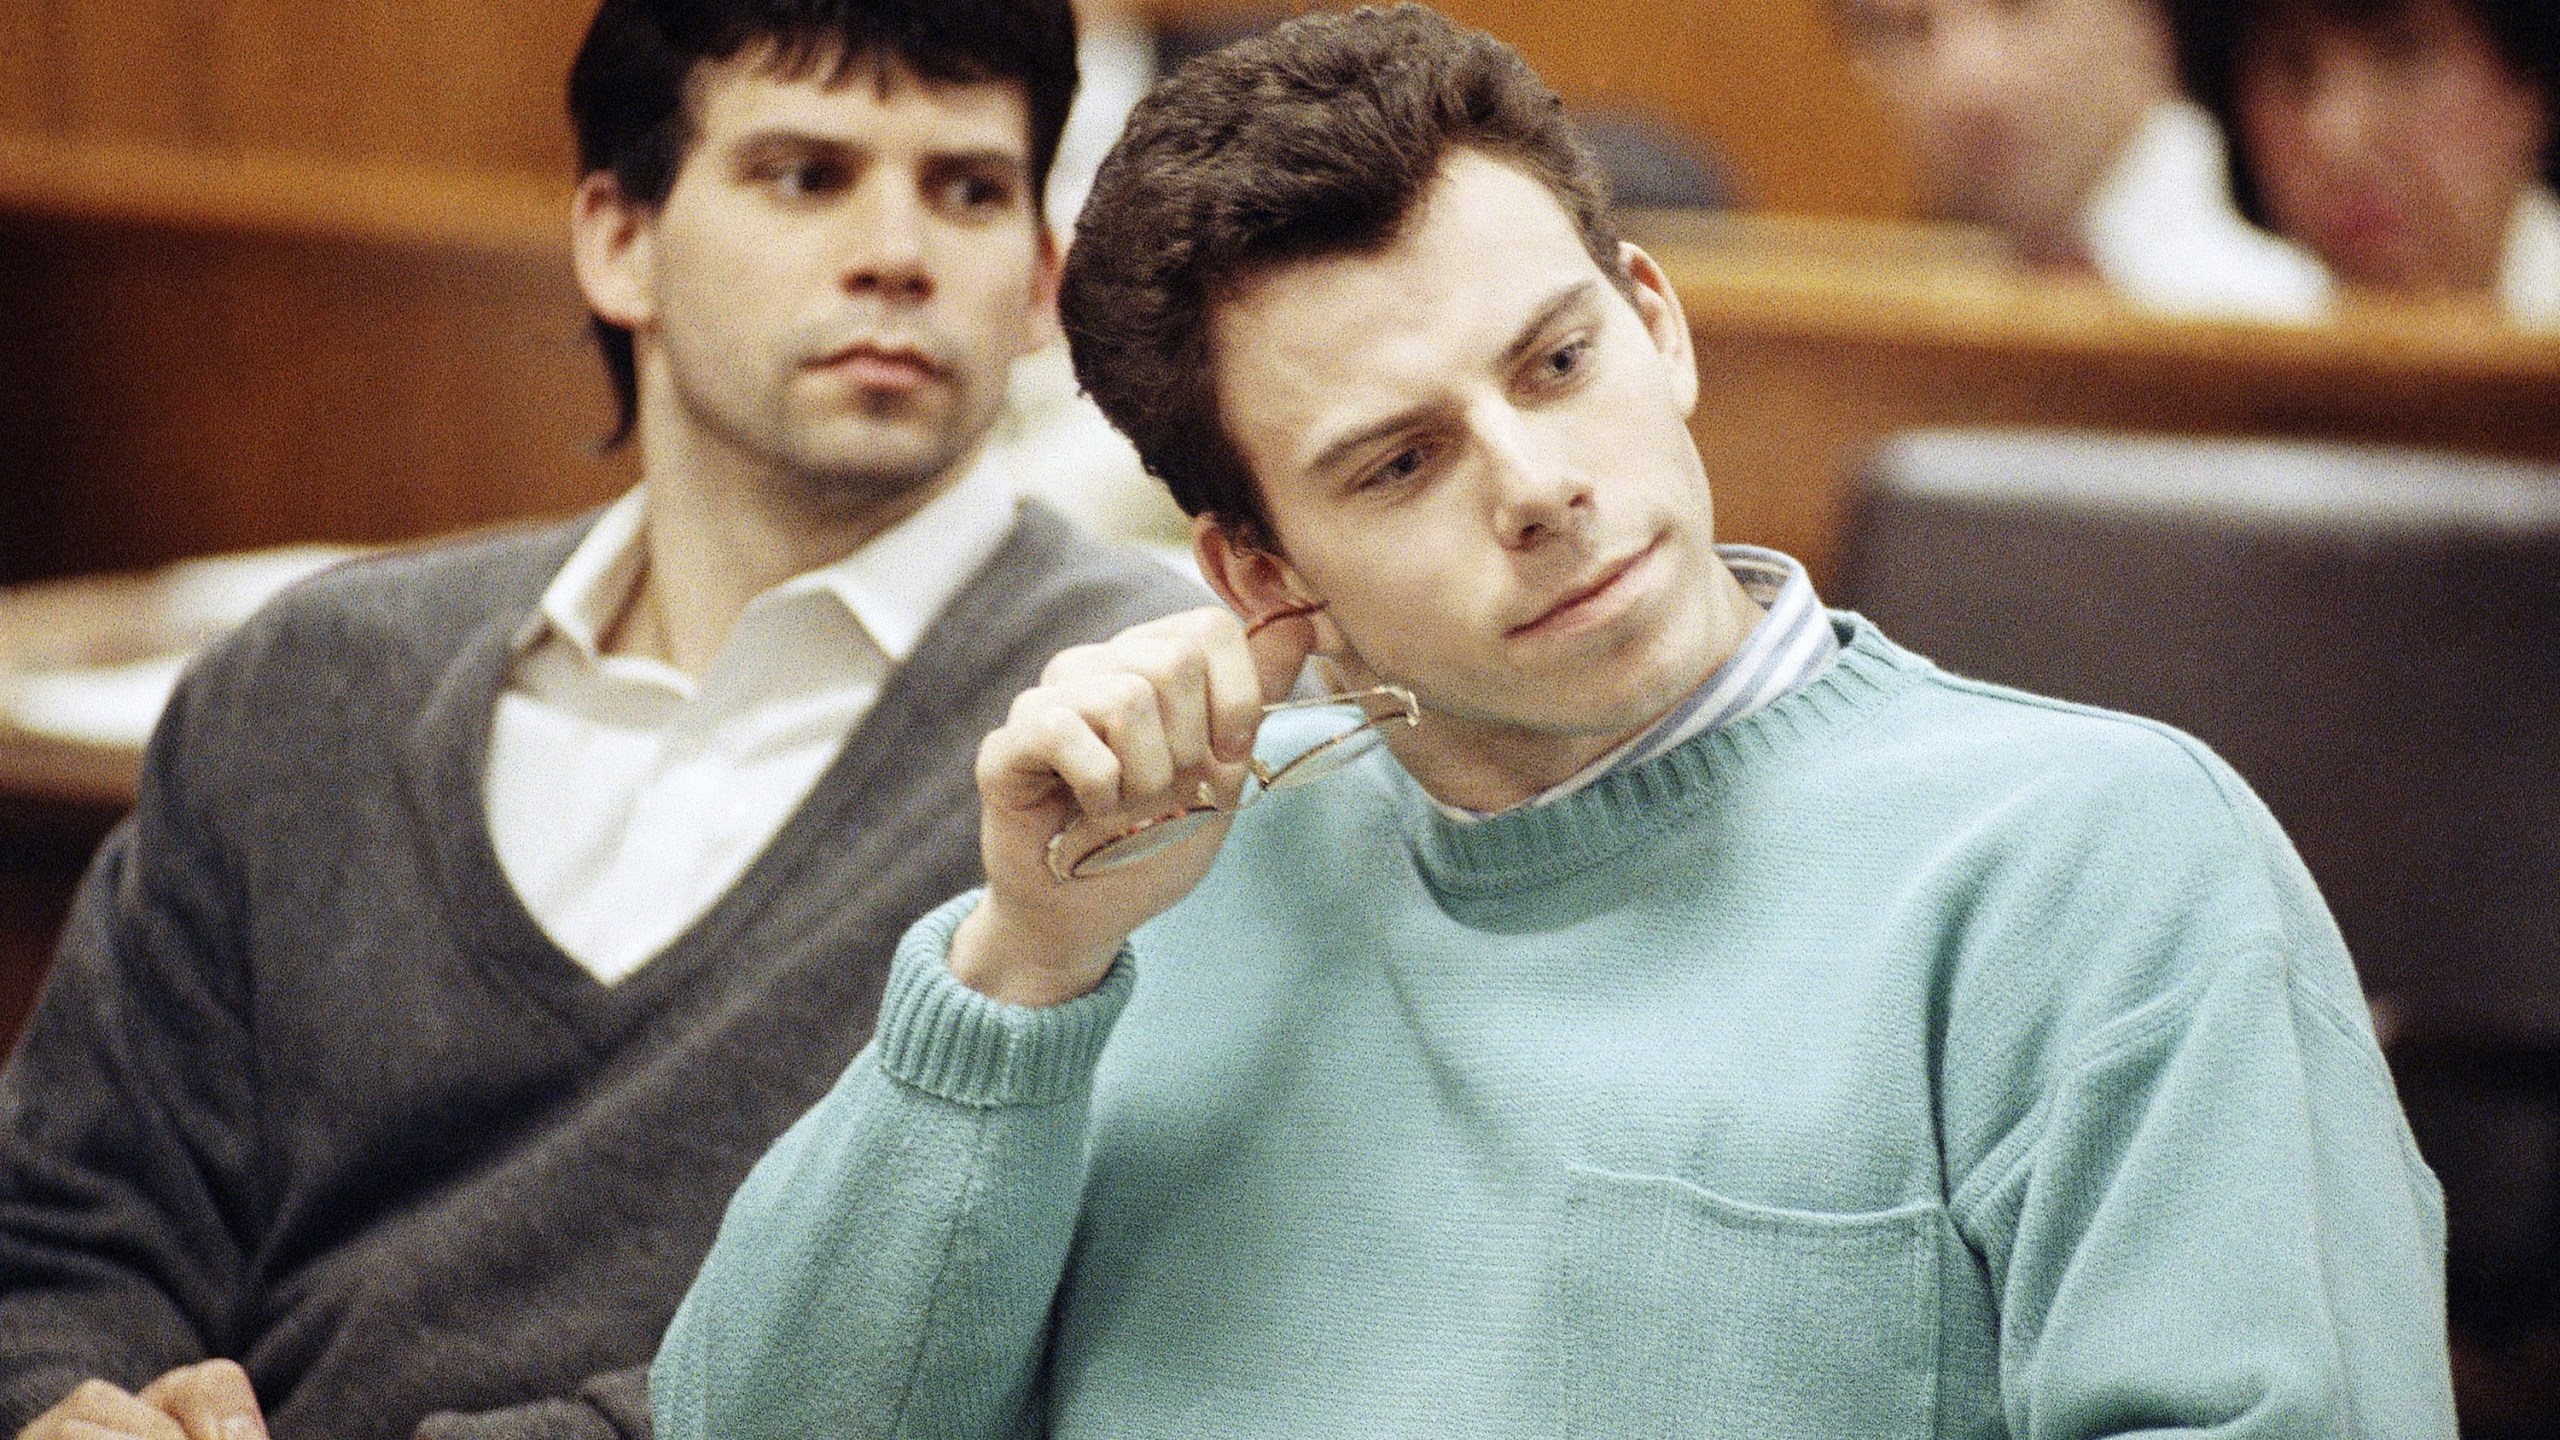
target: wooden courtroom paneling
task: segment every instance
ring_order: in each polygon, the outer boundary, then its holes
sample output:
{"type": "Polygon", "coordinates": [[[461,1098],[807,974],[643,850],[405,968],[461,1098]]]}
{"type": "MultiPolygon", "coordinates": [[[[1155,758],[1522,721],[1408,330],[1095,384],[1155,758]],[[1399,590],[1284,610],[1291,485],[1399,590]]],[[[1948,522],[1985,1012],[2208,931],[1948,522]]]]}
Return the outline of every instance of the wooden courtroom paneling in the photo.
{"type": "MultiPolygon", "coordinates": [[[[1741,174],[1751,203],[1787,212],[1872,216],[1903,213],[1910,203],[1911,171],[1876,105],[1856,86],[1820,0],[1750,0],[1741,4],[1705,0],[1610,0],[1606,3],[1560,3],[1556,0],[1435,0],[1436,9],[1509,41],[1569,102],[1597,107],[1626,101],[1688,125],[1741,174]]],[[[1164,23],[1182,25],[1319,8],[1313,4],[1247,0],[1142,0],[1138,8],[1164,23]]]]}
{"type": "Polygon", "coordinates": [[[130,139],[156,138],[205,144],[216,137],[206,106],[206,57],[191,40],[204,34],[203,9],[181,0],[137,0],[109,5],[83,5],[54,0],[46,25],[27,42],[40,53],[44,111],[55,132],[67,138],[130,139]]]}
{"type": "Polygon", "coordinates": [[[0,133],[0,214],[82,221],[161,232],[215,232],[253,237],[296,236],[427,249],[556,257],[565,254],[565,226],[572,186],[570,178],[278,150],[213,153],[155,142],[66,141],[0,133]]]}
{"type": "Polygon", "coordinates": [[[397,4],[315,5],[294,0],[122,0],[112,5],[66,0],[0,0],[8,58],[0,63],[0,126],[61,140],[144,142],[190,146],[211,153],[277,149],[345,158],[386,158],[546,175],[564,175],[571,164],[561,96],[567,62],[594,6],[590,0],[403,0],[397,4]]]}
{"type": "Polygon", "coordinates": [[[2141,312],[2093,285],[2017,275],[1965,252],[1886,238],[1846,242],[1729,220],[1722,236],[1659,237],[1654,250],[1676,284],[1697,350],[1703,393],[1693,427],[1714,485],[1719,535],[1797,553],[1822,581],[1835,574],[1856,469],[1866,451],[1886,435],[1914,427],[2017,424],[2205,434],[2260,434],[2388,443],[2548,460],[2560,459],[2560,341],[2524,337],[2472,314],[2372,309],[2311,327],[2186,322],[2141,312]]]}
{"type": "MultiPolygon", "coordinates": [[[[591,0],[421,0],[336,7],[299,0],[133,0],[93,5],[64,0],[0,0],[6,58],[0,61],[0,126],[66,139],[183,144],[215,153],[277,149],[556,175],[567,171],[570,151],[560,113],[564,67],[592,10],[591,0]]],[[[1550,0],[1443,0],[1444,11],[1510,39],[1569,98],[1583,104],[1634,103],[1692,126],[1737,166],[1758,202],[1786,210],[1852,214],[1895,213],[1908,202],[1908,170],[1875,108],[1854,85],[1818,0],[1709,4],[1694,0],[1615,0],[1606,4],[1557,4],[1550,0]]],[[[1139,7],[1172,24],[1306,8],[1286,0],[1150,0],[1139,7]]]]}
{"type": "Polygon", "coordinates": [[[20,219],[0,222],[0,268],[45,280],[19,292],[21,342],[0,368],[11,389],[6,424],[29,442],[6,460],[11,487],[41,518],[39,539],[4,552],[17,577],[154,564],[188,555],[294,540],[390,541],[587,505],[629,482],[626,462],[599,463],[588,452],[609,421],[604,382],[586,343],[565,253],[464,251],[379,242],[20,219]]]}
{"type": "Polygon", "coordinates": [[[10,36],[10,43],[0,45],[0,131],[34,134],[47,130],[55,123],[47,103],[50,56],[42,40],[51,24],[55,0],[0,0],[0,35],[10,36]]]}

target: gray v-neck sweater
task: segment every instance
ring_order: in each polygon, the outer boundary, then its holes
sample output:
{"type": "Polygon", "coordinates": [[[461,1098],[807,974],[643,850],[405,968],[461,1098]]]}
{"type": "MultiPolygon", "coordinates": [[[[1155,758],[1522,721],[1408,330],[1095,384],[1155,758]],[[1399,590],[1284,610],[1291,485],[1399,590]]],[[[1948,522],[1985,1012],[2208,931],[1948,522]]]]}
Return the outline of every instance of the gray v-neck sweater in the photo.
{"type": "Polygon", "coordinates": [[[607,989],[551,943],[505,881],[480,798],[489,722],[515,633],[582,527],[547,529],[350,565],[294,591],[193,668],[153,740],[136,815],[108,841],[85,884],[45,997],[0,1082],[0,1435],[12,1434],[90,1375],[135,1388],[179,1363],[230,1355],[249,1369],[278,1440],[380,1440],[427,1428],[447,1436],[644,1433],[646,1362],[742,1177],[777,1134],[819,1097],[869,1034],[894,941],[912,918],[978,878],[973,751],[1052,653],[1206,598],[1161,568],[1088,539],[1035,503],[996,556],[941,615],[803,806],[729,893],[637,975],[607,989]]]}

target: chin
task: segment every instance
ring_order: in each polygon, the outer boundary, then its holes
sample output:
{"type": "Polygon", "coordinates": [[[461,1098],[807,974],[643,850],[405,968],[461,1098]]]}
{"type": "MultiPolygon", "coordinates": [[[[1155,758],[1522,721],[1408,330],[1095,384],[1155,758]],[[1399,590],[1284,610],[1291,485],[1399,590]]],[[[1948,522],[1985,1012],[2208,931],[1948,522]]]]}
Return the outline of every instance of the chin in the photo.
{"type": "Polygon", "coordinates": [[[1685,698],[1705,678],[1703,668],[1694,673],[1676,664],[1658,662],[1607,676],[1604,684],[1588,669],[1580,674],[1585,683],[1576,686],[1573,677],[1562,677],[1551,687],[1539,687],[1533,680],[1522,688],[1555,696],[1561,712],[1542,716],[1538,727],[1553,733],[1595,737],[1626,735],[1647,726],[1685,698]]]}
{"type": "Polygon", "coordinates": [[[934,484],[948,473],[956,457],[940,455],[904,455],[873,452],[856,457],[829,455],[797,467],[810,494],[838,506],[863,507],[897,500],[934,484]]]}

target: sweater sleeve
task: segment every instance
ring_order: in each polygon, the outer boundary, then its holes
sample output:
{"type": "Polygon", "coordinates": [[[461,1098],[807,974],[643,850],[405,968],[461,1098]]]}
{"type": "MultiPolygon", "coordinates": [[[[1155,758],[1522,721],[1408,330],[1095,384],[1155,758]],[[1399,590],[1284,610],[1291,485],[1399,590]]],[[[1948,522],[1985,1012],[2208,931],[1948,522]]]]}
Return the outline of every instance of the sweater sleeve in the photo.
{"type": "Polygon", "coordinates": [[[1086,1129],[1093,1070],[1133,983],[1125,953],[1095,992],[1058,1007],[1035,1010],[1000,1004],[962,986],[945,968],[951,935],[977,898],[971,894],[924,917],[900,943],[875,1036],[827,1097],[775,1143],[734,1199],[703,1269],[673,1321],[650,1378],[656,1432],[667,1440],[811,1436],[998,1437],[1036,1433],[1036,1393],[1052,1307],[1077,1221],[1087,1168],[1086,1129]]]}
{"type": "Polygon", "coordinates": [[[2141,893],[2162,898],[2155,909],[2117,908],[2043,958],[2068,1021],[2040,1073],[1986,1077],[1972,1108],[1997,1088],[2023,1108],[2000,1141],[1955,1181],[1952,1210],[1988,1266],[1999,1301],[2001,1398],[2010,1432],[2025,1440],[2125,1435],[2446,1437],[2455,1434],[2444,1318],[2442,1197],[2415,1150],[2337,934],[2275,825],[2241,795],[2216,842],[2142,872],[2141,893]]]}
{"type": "Polygon", "coordinates": [[[0,1435],[12,1434],[89,1377],[136,1389],[173,1367],[227,1352],[238,1343],[248,1236],[256,1230],[257,1069],[228,888],[211,844],[184,813],[173,725],[165,725],[145,772],[137,815],[109,838],[84,879],[39,1006],[0,1080],[0,1435]]]}

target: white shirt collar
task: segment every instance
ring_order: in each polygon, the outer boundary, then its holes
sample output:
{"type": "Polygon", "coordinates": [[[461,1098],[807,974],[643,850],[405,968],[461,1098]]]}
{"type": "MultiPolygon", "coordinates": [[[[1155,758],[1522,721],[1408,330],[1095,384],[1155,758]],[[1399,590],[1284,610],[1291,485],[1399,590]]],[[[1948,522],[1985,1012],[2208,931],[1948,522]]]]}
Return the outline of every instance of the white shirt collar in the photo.
{"type": "Polygon", "coordinates": [[[2500,294],[2510,320],[2521,327],[2540,330],[2560,330],[2560,195],[2547,185],[2534,185],[2519,200],[2509,229],[2500,294]]]}
{"type": "Polygon", "coordinates": [[[2231,197],[2224,138],[2210,114],[2189,100],[2168,99],[2151,106],[2082,211],[2078,229],[2083,246],[2103,279],[2139,303],[2171,313],[2297,321],[2318,319],[2330,303],[2331,286],[2325,271],[2307,251],[2247,223],[2231,197]]]}
{"type": "Polygon", "coordinates": [[[599,660],[602,631],[625,608],[643,562],[640,538],[644,515],[643,489],[636,486],[605,509],[559,569],[514,638],[513,647],[520,655],[548,635],[568,644],[590,661],[599,660]]]}
{"type": "MultiPolygon", "coordinates": [[[[825,594],[838,600],[893,664],[904,662],[937,615],[1001,545],[1015,521],[1016,492],[1003,468],[983,458],[943,493],[842,560],[784,581],[766,595],[825,594]]],[[[606,509],[555,575],[514,641],[519,655],[549,636],[566,643],[590,663],[602,663],[601,635],[628,603],[643,563],[644,487],[635,487],[606,509]]]]}

